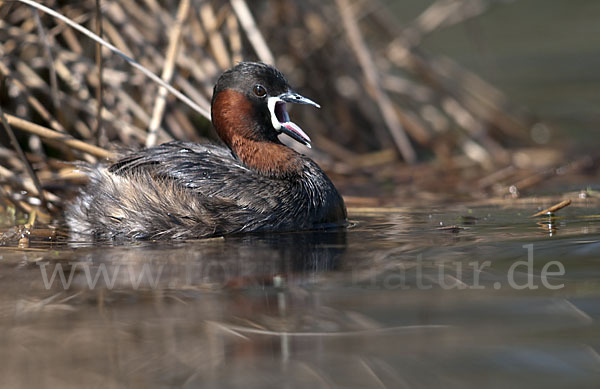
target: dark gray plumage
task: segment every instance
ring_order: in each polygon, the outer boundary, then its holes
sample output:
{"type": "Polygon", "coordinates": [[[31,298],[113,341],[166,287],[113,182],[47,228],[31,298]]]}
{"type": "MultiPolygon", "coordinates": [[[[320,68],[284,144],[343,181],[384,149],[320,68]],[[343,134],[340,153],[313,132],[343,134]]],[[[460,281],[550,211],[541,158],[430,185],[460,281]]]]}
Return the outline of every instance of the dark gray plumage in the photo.
{"type": "Polygon", "coordinates": [[[172,142],[131,154],[109,167],[90,170],[90,183],[67,211],[67,222],[76,241],[91,236],[96,239],[189,239],[256,231],[288,231],[330,227],[345,222],[346,213],[342,198],[322,170],[310,159],[303,157],[303,177],[295,179],[272,179],[249,169],[235,159],[230,150],[220,146],[178,142],[172,142]]]}

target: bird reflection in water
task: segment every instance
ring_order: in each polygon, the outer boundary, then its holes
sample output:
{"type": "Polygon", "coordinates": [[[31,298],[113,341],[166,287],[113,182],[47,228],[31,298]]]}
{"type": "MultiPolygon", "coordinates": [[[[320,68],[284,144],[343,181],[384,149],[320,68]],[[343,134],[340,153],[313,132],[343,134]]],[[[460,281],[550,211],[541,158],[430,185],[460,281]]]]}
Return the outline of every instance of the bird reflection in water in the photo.
{"type": "MultiPolygon", "coordinates": [[[[320,273],[340,269],[343,254],[346,250],[346,228],[288,233],[264,233],[244,234],[215,239],[169,243],[147,243],[119,245],[80,247],[72,253],[72,259],[64,251],[59,261],[43,262],[47,280],[51,278],[59,264],[66,280],[73,271],[73,281],[70,287],[88,289],[102,288],[127,290],[167,288],[171,290],[212,287],[242,287],[259,284],[264,286],[277,285],[282,279],[289,278],[303,280],[320,273]],[[97,279],[92,288],[89,283],[97,279]]],[[[58,275],[54,280],[53,287],[62,288],[58,275]]]]}

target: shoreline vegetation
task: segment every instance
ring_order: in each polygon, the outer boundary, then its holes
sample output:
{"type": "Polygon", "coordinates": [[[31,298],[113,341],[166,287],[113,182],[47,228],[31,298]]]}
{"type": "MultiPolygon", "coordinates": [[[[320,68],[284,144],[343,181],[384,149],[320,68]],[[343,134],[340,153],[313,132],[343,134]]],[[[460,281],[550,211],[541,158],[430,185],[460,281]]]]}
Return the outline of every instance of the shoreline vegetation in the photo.
{"type": "MultiPolygon", "coordinates": [[[[4,216],[0,244],[15,241],[24,248],[38,223],[42,234],[57,235],[47,224],[60,219],[64,204],[87,179],[78,169],[78,161],[94,164],[115,158],[120,152],[158,144],[174,139],[202,142],[215,139],[209,120],[211,91],[218,74],[243,59],[274,63],[298,90],[322,104],[321,111],[296,110],[291,115],[310,131],[316,149],[303,151],[325,168],[346,196],[350,208],[366,209],[407,204],[404,198],[429,199],[442,192],[477,201],[509,202],[532,195],[548,181],[598,171],[598,155],[567,156],[563,151],[535,145],[529,134],[543,135],[549,130],[530,113],[512,104],[502,92],[449,58],[425,51],[421,44],[430,33],[473,19],[502,4],[481,0],[436,0],[410,23],[400,24],[383,1],[257,1],[250,4],[243,0],[218,1],[86,0],[74,3],[44,2],[55,14],[29,0],[0,1],[0,111],[2,134],[0,145],[0,213],[4,216]]],[[[586,189],[570,199],[590,199],[594,192],[586,189]]],[[[546,201],[530,213],[553,204],[546,201]]]]}

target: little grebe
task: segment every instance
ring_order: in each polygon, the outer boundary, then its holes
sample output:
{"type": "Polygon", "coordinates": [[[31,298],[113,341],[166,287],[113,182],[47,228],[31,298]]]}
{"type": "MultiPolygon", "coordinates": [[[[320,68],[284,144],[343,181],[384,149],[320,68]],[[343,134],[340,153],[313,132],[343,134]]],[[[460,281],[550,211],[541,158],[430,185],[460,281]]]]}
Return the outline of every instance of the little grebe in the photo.
{"type": "Polygon", "coordinates": [[[243,62],[223,73],[217,81],[212,98],[212,121],[217,133],[228,148],[215,145],[174,141],[127,155],[112,165],[91,169],[90,182],[67,211],[67,222],[75,239],[90,237],[97,239],[185,239],[218,236],[243,232],[308,230],[344,225],[346,221],[346,210],[343,200],[330,180],[314,161],[282,144],[277,137],[281,132],[310,148],[310,139],[297,125],[291,122],[285,107],[285,102],[318,105],[292,91],[283,75],[274,67],[260,63],[243,62]]]}

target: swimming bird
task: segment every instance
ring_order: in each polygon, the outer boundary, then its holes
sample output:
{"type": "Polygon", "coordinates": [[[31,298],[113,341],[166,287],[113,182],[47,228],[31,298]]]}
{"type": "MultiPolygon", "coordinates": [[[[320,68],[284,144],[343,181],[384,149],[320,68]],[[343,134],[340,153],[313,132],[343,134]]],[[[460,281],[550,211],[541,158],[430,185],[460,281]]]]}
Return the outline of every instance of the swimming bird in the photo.
{"type": "Polygon", "coordinates": [[[314,161],[284,145],[277,136],[283,134],[310,148],[311,141],[307,134],[289,118],[285,103],[305,104],[320,107],[317,103],[293,91],[282,73],[272,66],[261,63],[242,62],[222,74],[215,85],[211,105],[212,125],[225,146],[174,141],[128,154],[113,164],[88,168],[90,181],[66,211],[66,219],[73,239],[111,240],[116,239],[191,239],[221,236],[239,233],[267,231],[290,231],[320,229],[345,225],[347,216],[344,201],[329,178],[314,161]]]}

